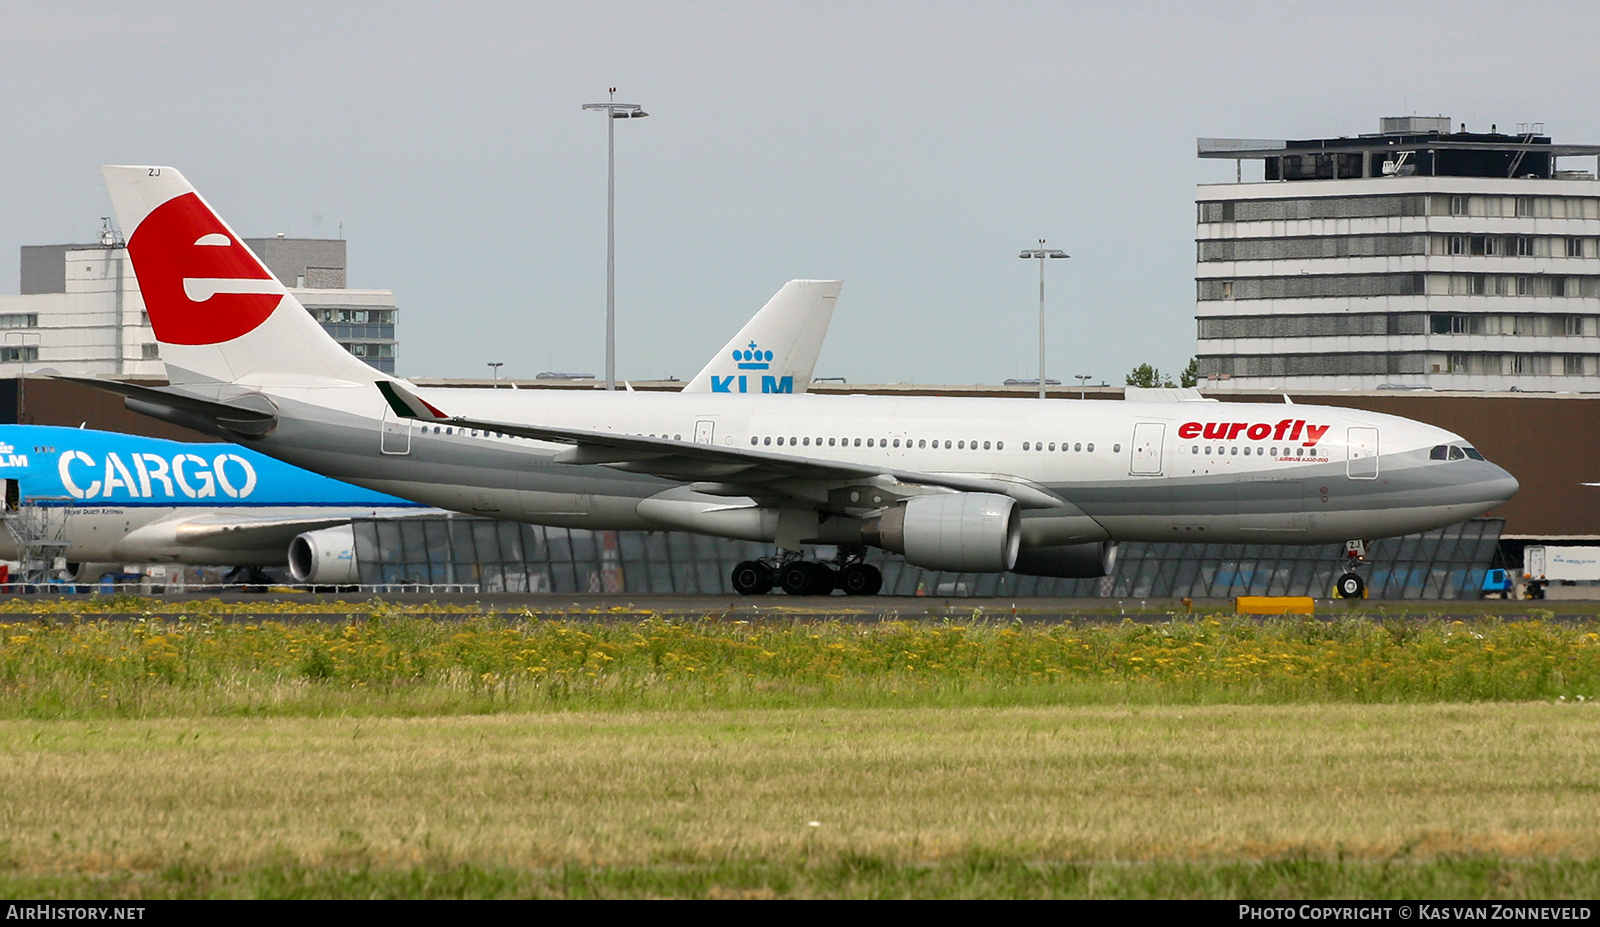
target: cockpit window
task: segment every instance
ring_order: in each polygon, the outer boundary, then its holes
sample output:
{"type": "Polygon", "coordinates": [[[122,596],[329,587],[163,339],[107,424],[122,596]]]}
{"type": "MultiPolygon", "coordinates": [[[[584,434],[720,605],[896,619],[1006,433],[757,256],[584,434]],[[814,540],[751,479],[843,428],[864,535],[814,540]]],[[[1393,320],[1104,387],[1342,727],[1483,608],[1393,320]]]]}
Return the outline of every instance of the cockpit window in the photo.
{"type": "Polygon", "coordinates": [[[1430,454],[1430,459],[1435,460],[1444,460],[1448,459],[1448,446],[1440,445],[1432,448],[1430,454]]]}
{"type": "Polygon", "coordinates": [[[1466,456],[1464,452],[1460,447],[1454,446],[1449,446],[1449,459],[1454,460],[1458,460],[1465,459],[1466,456]]]}
{"type": "Polygon", "coordinates": [[[1467,446],[1463,448],[1463,449],[1468,458],[1479,460],[1485,460],[1484,456],[1477,450],[1473,447],[1467,446]]]}

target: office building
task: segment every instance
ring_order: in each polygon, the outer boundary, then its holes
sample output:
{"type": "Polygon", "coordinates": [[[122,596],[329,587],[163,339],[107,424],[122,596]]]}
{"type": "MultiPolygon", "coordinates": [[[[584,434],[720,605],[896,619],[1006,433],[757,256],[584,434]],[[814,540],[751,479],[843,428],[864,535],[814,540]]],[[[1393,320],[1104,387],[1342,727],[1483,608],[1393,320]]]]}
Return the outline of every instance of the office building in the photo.
{"type": "Polygon", "coordinates": [[[1600,185],[1592,170],[1561,170],[1557,160],[1600,157],[1600,145],[1555,145],[1539,124],[1519,126],[1515,133],[1471,132],[1446,117],[1383,118],[1378,134],[1314,140],[1199,139],[1199,157],[1236,160],[1235,183],[1200,185],[1197,197],[1197,353],[1202,386],[1317,389],[1413,388],[1576,392],[1600,390],[1600,185]],[[1261,181],[1243,182],[1244,161],[1261,162],[1261,181]]]}

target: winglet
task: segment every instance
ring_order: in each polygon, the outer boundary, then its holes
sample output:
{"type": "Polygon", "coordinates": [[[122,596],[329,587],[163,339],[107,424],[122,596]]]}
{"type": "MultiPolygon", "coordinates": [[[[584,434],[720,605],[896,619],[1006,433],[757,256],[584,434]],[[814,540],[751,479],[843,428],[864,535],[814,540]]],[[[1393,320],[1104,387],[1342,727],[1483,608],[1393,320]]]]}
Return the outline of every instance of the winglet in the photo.
{"type": "Polygon", "coordinates": [[[380,380],[376,382],[376,386],[397,417],[430,421],[446,421],[451,417],[393,381],[380,380]]]}

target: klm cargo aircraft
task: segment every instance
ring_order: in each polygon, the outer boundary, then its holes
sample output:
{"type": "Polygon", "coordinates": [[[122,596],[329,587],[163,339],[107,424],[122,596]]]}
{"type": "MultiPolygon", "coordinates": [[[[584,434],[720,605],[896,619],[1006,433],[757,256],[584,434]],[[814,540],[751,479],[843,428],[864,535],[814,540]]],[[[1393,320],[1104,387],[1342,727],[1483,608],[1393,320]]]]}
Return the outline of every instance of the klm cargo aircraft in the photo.
{"type": "Polygon", "coordinates": [[[289,566],[297,581],[343,583],[355,582],[353,517],[401,517],[437,511],[418,504],[321,476],[233,444],[192,444],[85,429],[23,425],[0,425],[0,480],[3,484],[5,531],[0,533],[0,559],[21,559],[26,543],[52,540],[65,544],[63,555],[81,580],[127,563],[174,563],[244,567],[289,566]]]}

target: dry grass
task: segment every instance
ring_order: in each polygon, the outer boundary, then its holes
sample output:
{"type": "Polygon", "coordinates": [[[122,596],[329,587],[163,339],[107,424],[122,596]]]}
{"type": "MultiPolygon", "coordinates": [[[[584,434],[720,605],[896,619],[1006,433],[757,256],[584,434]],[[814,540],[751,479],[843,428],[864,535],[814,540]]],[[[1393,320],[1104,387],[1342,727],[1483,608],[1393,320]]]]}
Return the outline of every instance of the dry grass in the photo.
{"type": "Polygon", "coordinates": [[[269,865],[377,868],[704,865],[733,859],[794,867],[866,856],[896,864],[938,862],[979,852],[1027,861],[1425,860],[1445,856],[1600,858],[1600,802],[1593,801],[1600,754],[1588,705],[1484,704],[1467,706],[1194,707],[743,711],[510,715],[421,719],[195,719],[0,722],[0,780],[9,783],[0,814],[4,866],[16,876],[105,876],[200,864],[216,874],[269,865]]]}

